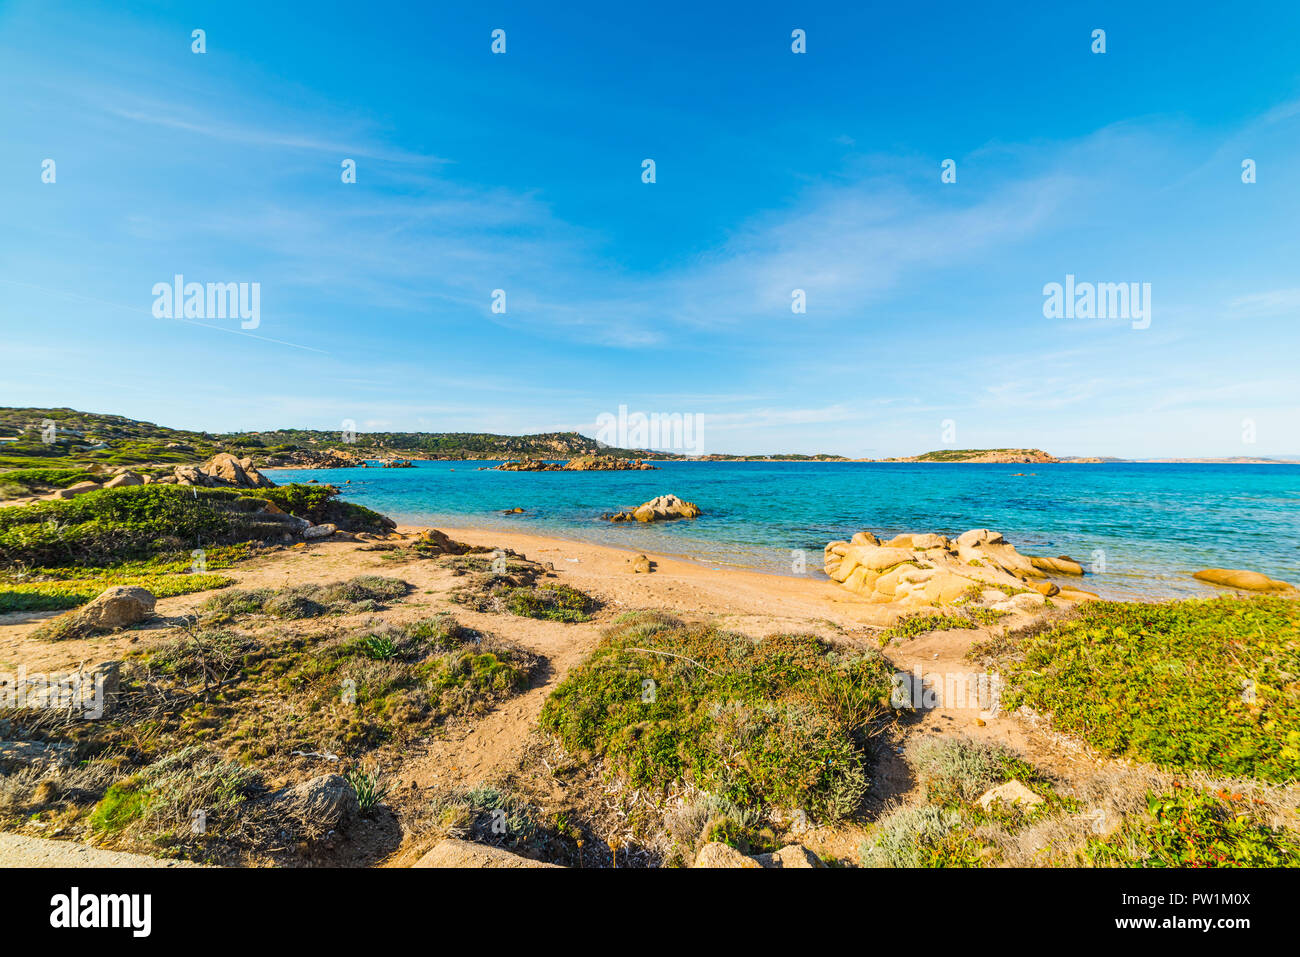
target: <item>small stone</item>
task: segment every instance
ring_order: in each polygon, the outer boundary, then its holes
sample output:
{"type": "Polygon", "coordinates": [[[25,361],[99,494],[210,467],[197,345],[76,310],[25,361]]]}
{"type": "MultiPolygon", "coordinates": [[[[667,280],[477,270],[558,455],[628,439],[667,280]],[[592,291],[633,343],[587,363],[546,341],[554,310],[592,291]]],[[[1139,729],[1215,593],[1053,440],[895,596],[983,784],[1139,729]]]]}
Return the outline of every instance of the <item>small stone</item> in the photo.
{"type": "Polygon", "coordinates": [[[762,867],[771,869],[794,868],[806,869],[811,868],[822,868],[826,866],[817,855],[802,845],[794,844],[782,848],[776,852],[760,854],[754,858],[762,867]]]}
{"type": "Polygon", "coordinates": [[[977,802],[983,810],[987,811],[994,801],[1001,801],[1007,804],[1019,803],[1028,807],[1032,807],[1042,804],[1044,799],[1032,791],[1017,779],[1013,779],[991,789],[979,798],[977,802]]]}
{"type": "Polygon", "coordinates": [[[728,845],[718,842],[705,843],[698,854],[692,867],[696,868],[762,868],[760,863],[728,845]]]}

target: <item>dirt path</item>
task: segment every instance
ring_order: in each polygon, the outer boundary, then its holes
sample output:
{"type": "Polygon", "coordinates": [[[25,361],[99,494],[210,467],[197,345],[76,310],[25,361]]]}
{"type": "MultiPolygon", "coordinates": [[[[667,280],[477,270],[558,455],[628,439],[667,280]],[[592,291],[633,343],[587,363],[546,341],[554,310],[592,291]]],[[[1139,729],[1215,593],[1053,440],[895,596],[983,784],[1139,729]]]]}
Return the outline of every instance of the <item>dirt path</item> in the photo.
{"type": "Polygon", "coordinates": [[[73,842],[3,833],[0,833],[0,868],[54,868],[65,867],[88,868],[131,867],[166,868],[201,866],[190,862],[165,860],[145,855],[105,850],[73,842]]]}

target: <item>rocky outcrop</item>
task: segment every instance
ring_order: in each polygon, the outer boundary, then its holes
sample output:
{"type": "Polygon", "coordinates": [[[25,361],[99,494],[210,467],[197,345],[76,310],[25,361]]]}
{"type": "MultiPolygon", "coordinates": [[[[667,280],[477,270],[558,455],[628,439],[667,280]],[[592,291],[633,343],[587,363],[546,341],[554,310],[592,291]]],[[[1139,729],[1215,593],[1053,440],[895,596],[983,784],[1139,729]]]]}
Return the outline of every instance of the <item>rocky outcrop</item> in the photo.
{"type": "Polygon", "coordinates": [[[503,471],[555,471],[563,469],[561,465],[531,458],[504,462],[493,468],[503,471]]]}
{"type": "Polygon", "coordinates": [[[682,500],[676,496],[670,494],[657,497],[632,509],[624,510],[605,517],[611,521],[618,522],[627,521],[648,522],[686,518],[695,518],[701,514],[701,510],[696,504],[682,500]]]}
{"type": "Polygon", "coordinates": [[[1296,591],[1296,587],[1286,582],[1272,579],[1260,573],[1246,570],[1217,568],[1198,571],[1192,576],[1197,580],[1211,584],[1242,590],[1270,593],[1291,593],[1296,591]]]}
{"type": "Polygon", "coordinates": [[[938,534],[899,535],[882,544],[871,532],[858,532],[851,540],[828,543],[824,555],[824,568],[829,578],[874,603],[898,603],[917,606],[963,604],[984,605],[1000,610],[1028,610],[1030,604],[1041,607],[1046,596],[1058,596],[1067,601],[1083,600],[1085,592],[1063,589],[1045,580],[1044,563],[1054,572],[1082,574],[1082,567],[1063,559],[1044,560],[1021,554],[997,532],[988,529],[973,529],[952,540],[938,534]]]}
{"type": "Polygon", "coordinates": [[[1040,570],[1048,573],[1081,576],[1085,573],[1080,563],[1066,556],[1061,556],[1054,558],[1035,556],[1030,558],[1031,563],[1040,570]]]}
{"type": "Polygon", "coordinates": [[[134,471],[126,470],[118,474],[104,483],[102,487],[108,489],[122,487],[129,487],[146,484],[144,478],[134,471]]]}
{"type": "Polygon", "coordinates": [[[461,555],[471,551],[471,546],[453,540],[442,531],[434,528],[428,528],[420,531],[417,537],[417,549],[423,554],[450,555],[461,555]]]}
{"type": "Polygon", "coordinates": [[[33,637],[49,640],[69,640],[114,631],[140,622],[152,615],[155,604],[155,596],[141,587],[115,586],[106,590],[88,604],[43,621],[33,633],[33,637]]]}
{"type": "Polygon", "coordinates": [[[494,468],[504,471],[582,471],[654,470],[658,468],[641,460],[631,460],[605,455],[580,455],[562,464],[531,458],[505,462],[494,468]]]}
{"type": "Polygon", "coordinates": [[[0,741],[0,773],[7,773],[28,768],[62,767],[72,764],[75,756],[75,746],[67,743],[43,743],[27,741],[0,741]]]}
{"type": "Polygon", "coordinates": [[[531,859],[493,846],[449,838],[441,841],[411,866],[418,868],[556,868],[561,866],[531,859]]]}
{"type": "Polygon", "coordinates": [[[274,488],[274,483],[259,472],[254,466],[251,458],[238,459],[228,453],[219,453],[200,466],[177,466],[171,479],[161,479],[163,483],[205,487],[261,488],[274,488]]]}
{"type": "Polygon", "coordinates": [[[100,483],[89,481],[83,481],[64,488],[55,490],[48,495],[43,497],[47,500],[60,500],[69,499],[89,492],[98,491],[105,487],[100,483]]]}
{"type": "Polygon", "coordinates": [[[273,460],[276,467],[289,466],[314,469],[323,468],[348,468],[359,467],[364,463],[355,454],[334,449],[300,449],[289,453],[274,456],[273,460]]]}
{"type": "MultiPolygon", "coordinates": [[[[86,719],[97,719],[112,714],[119,702],[122,662],[117,660],[103,662],[89,669],[81,667],[74,671],[59,673],[28,672],[25,676],[0,673],[0,701],[19,708],[34,708],[58,710],[86,719]]],[[[19,756],[22,749],[6,748],[4,742],[0,742],[0,765],[19,756]]],[[[70,756],[73,745],[58,744],[41,747],[67,748],[70,756]]]]}
{"type": "Polygon", "coordinates": [[[608,470],[657,470],[657,467],[638,459],[634,460],[623,459],[605,455],[584,455],[574,458],[565,464],[564,470],[573,471],[608,470]]]}

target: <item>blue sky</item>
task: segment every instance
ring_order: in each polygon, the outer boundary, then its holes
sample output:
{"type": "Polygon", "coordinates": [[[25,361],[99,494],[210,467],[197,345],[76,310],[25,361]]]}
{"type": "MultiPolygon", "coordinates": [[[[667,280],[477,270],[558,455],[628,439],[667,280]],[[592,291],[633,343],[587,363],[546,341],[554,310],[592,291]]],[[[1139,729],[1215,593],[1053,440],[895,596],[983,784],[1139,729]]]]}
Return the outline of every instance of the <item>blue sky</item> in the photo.
{"type": "Polygon", "coordinates": [[[705,452],[796,451],[885,457],[943,447],[1038,446],[1060,454],[1142,456],[1300,454],[1300,184],[1300,7],[1291,2],[1193,11],[1187,4],[929,4],[901,10],[886,5],[724,4],[587,5],[491,4],[134,4],[0,1],[0,405],[70,406],[211,431],[287,427],[521,432],[575,429],[594,435],[598,415],[618,410],[701,415],[705,452]],[[154,318],[152,287],[178,273],[198,282],[259,282],[261,325],[154,318]],[[1043,286],[1070,274],[1082,281],[1151,283],[1152,323],[1043,317],[1043,286]],[[807,54],[790,52],[792,29],[807,31],[807,54]],[[357,183],[340,182],[343,159],[357,161],[357,183]],[[494,28],[506,30],[507,53],[489,51],[494,28]],[[207,53],[190,52],[193,29],[206,30],[207,53]],[[1243,159],[1256,160],[1258,182],[1241,183],[1243,159]],[[807,313],[790,312],[794,288],[806,290],[807,313]],[[506,314],[491,313],[492,290],[506,290],[506,314]],[[1106,30],[1106,53],[1090,52],[1095,28],[1106,30]],[[656,183],[641,182],[644,158],[656,160],[656,183]],[[941,183],[941,162],[952,158],[958,181],[941,183]],[[41,182],[44,159],[56,160],[56,183],[41,182]]]}

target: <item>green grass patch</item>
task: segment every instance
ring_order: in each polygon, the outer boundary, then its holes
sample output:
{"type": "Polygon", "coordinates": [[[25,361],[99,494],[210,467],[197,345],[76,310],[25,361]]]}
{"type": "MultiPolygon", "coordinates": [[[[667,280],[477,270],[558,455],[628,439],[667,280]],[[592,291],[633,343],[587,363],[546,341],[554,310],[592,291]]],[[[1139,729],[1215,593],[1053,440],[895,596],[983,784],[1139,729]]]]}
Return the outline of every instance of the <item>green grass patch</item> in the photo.
{"type": "Polygon", "coordinates": [[[1004,671],[1008,686],[1002,701],[1011,710],[1023,703],[1050,714],[1055,728],[1076,734],[1107,754],[1144,760],[1173,769],[1199,769],[1218,774],[1284,782],[1300,775],[1300,602],[1286,598],[1221,598],[1155,603],[1085,602],[1068,621],[1025,637],[1015,649],[1004,671]]]}
{"type": "Polygon", "coordinates": [[[231,577],[213,573],[199,574],[143,575],[127,575],[98,578],[82,578],[64,581],[45,581],[17,584],[0,584],[0,612],[65,610],[78,607],[91,601],[108,588],[116,586],[136,586],[146,589],[158,599],[225,587],[235,582],[231,577]]]}
{"type": "Polygon", "coordinates": [[[877,652],[840,652],[816,636],[774,635],[758,641],[708,626],[687,626],[659,613],[642,613],[607,630],[594,654],[557,687],[543,707],[539,725],[557,735],[571,753],[598,755],[632,787],[665,788],[683,781],[737,804],[796,808],[827,820],[852,815],[867,790],[867,744],[890,713],[887,703],[893,671],[877,652]]]}
{"type": "Polygon", "coordinates": [[[202,628],[132,658],[128,688],[166,696],[202,692],[200,697],[160,721],[164,740],[200,743],[252,763],[267,761],[273,766],[293,751],[331,750],[342,756],[358,756],[382,745],[400,746],[430,734],[449,716],[479,714],[526,687],[538,659],[510,642],[463,627],[449,616],[441,615],[398,626],[382,624],[343,634],[293,632],[255,639],[228,629],[202,628]]]}
{"type": "Polygon", "coordinates": [[[977,627],[976,622],[967,614],[917,613],[902,616],[891,626],[878,636],[882,645],[895,641],[907,640],[929,632],[954,629],[973,629],[977,627]]]}
{"type": "Polygon", "coordinates": [[[148,804],[148,796],[133,779],[112,784],[92,812],[88,821],[93,831],[103,833],[117,833],[143,817],[148,804]]]}
{"type": "Polygon", "coordinates": [[[1009,835],[1048,815],[1078,812],[1080,805],[1075,799],[1058,794],[1051,781],[1030,763],[1008,749],[962,737],[945,737],[919,740],[909,749],[907,760],[924,795],[925,804],[900,808],[882,818],[860,847],[861,864],[868,867],[980,867],[992,863],[998,856],[995,845],[988,843],[994,833],[1009,835]],[[977,802],[989,789],[1013,780],[1019,781],[1043,801],[1032,806],[1016,802],[992,801],[986,810],[977,802]]]}

